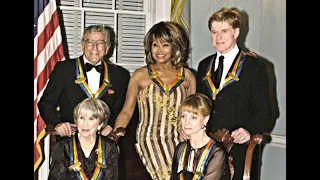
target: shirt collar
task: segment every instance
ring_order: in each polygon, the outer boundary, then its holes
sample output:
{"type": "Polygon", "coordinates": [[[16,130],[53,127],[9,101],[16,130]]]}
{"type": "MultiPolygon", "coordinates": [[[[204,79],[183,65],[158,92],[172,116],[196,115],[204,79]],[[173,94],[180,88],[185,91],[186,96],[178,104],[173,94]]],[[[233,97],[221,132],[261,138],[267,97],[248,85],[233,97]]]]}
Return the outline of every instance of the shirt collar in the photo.
{"type": "Polygon", "coordinates": [[[223,55],[225,60],[225,61],[232,60],[232,62],[238,53],[239,51],[238,45],[237,47],[237,43],[230,51],[225,54],[221,54],[220,52],[217,52],[217,57],[220,57],[220,55],[223,55]]]}

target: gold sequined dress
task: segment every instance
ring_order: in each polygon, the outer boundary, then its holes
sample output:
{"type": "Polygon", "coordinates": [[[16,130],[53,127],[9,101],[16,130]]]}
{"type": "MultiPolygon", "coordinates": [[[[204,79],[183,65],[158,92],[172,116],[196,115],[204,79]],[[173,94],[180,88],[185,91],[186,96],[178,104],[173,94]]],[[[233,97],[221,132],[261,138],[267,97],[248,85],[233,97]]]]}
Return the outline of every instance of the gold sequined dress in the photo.
{"type": "MultiPolygon", "coordinates": [[[[148,86],[140,91],[138,96],[139,116],[139,123],[137,127],[136,140],[137,140],[136,149],[141,159],[147,170],[153,179],[162,180],[169,180],[171,175],[171,166],[175,147],[179,142],[183,141],[178,132],[178,128],[179,124],[177,120],[178,114],[178,108],[182,101],[187,97],[187,90],[182,86],[181,87],[181,80],[180,83],[170,83],[171,85],[175,84],[176,86],[171,89],[171,93],[165,93],[162,86],[155,83],[148,86]]],[[[183,80],[184,74],[182,68],[180,74],[177,74],[177,79],[183,80]]]]}

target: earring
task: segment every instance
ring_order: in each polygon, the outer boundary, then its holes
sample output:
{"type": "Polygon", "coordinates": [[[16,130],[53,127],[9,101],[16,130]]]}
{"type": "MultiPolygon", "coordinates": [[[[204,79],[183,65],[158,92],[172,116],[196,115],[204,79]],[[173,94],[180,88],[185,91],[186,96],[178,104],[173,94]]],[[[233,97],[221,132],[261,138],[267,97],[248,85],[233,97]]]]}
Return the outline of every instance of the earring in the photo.
{"type": "Polygon", "coordinates": [[[100,134],[101,132],[101,127],[103,127],[99,125],[97,129],[97,134],[100,134]]]}
{"type": "Polygon", "coordinates": [[[201,129],[207,130],[206,129],[206,125],[203,125],[201,129]]]}

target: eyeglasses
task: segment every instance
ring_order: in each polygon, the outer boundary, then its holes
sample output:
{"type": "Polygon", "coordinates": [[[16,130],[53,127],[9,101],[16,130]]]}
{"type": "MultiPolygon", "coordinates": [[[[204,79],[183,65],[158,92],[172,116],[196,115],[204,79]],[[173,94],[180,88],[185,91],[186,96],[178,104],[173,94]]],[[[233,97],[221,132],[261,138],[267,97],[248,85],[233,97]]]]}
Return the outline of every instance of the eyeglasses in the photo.
{"type": "Polygon", "coordinates": [[[107,43],[103,40],[96,40],[96,41],[89,39],[88,39],[85,41],[87,46],[91,47],[95,45],[95,44],[100,48],[105,47],[103,46],[107,43]]]}

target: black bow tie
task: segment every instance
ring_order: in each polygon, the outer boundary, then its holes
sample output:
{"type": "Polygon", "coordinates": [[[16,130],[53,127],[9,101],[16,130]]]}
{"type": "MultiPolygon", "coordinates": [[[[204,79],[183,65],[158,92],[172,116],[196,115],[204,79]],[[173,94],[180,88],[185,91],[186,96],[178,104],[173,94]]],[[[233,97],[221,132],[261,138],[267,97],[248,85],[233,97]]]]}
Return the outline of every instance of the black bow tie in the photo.
{"type": "Polygon", "coordinates": [[[98,71],[100,73],[104,72],[103,71],[103,65],[102,64],[98,65],[93,65],[89,63],[84,64],[86,65],[86,71],[88,72],[93,68],[97,69],[95,70],[98,71]]]}

